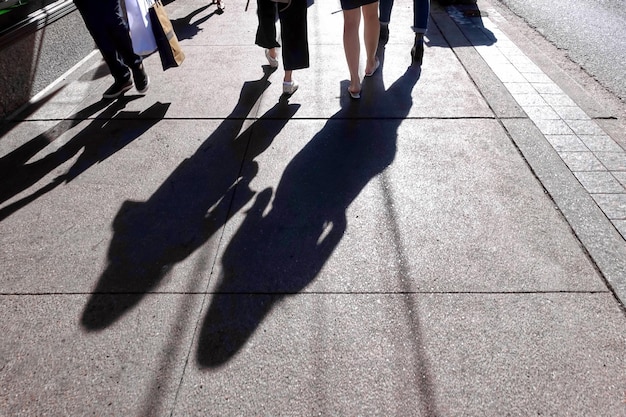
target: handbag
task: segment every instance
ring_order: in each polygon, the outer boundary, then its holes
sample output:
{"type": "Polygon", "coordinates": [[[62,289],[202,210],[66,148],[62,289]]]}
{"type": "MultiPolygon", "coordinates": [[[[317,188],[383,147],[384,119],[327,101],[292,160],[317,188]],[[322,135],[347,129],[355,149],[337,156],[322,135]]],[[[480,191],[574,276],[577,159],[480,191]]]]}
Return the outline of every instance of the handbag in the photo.
{"type": "Polygon", "coordinates": [[[148,56],[157,50],[157,47],[152,27],[151,21],[149,17],[149,4],[144,0],[125,0],[126,10],[133,49],[136,54],[143,56],[148,56]]]}
{"type": "Polygon", "coordinates": [[[170,20],[161,1],[157,0],[149,9],[149,14],[156,43],[161,60],[163,70],[174,67],[180,66],[184,60],[185,56],[179,44],[178,39],[174,31],[170,20]]]}

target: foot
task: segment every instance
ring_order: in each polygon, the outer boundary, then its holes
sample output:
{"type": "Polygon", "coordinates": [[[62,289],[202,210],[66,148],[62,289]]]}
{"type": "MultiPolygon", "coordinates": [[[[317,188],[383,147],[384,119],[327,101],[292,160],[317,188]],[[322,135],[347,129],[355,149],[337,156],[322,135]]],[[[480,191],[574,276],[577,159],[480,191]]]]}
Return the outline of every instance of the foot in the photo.
{"type": "Polygon", "coordinates": [[[266,49],[265,51],[265,55],[270,66],[270,67],[275,68],[279,67],[278,66],[278,62],[277,57],[273,56],[275,57],[272,56],[269,49],[266,49]]]}
{"type": "Polygon", "coordinates": [[[146,93],[149,87],[150,81],[142,63],[138,68],[132,70],[134,83],[137,91],[140,95],[146,93]]]}
{"type": "Polygon", "coordinates": [[[123,93],[131,89],[133,85],[133,81],[129,78],[125,80],[116,80],[113,85],[110,86],[103,94],[103,99],[113,99],[123,95],[123,93]]]}
{"type": "Polygon", "coordinates": [[[424,45],[423,38],[417,38],[416,36],[415,42],[411,50],[411,55],[413,64],[420,65],[421,65],[423,61],[424,49],[424,45]]]}
{"type": "Polygon", "coordinates": [[[296,91],[299,87],[299,83],[295,80],[293,80],[289,82],[283,82],[283,93],[289,95],[291,95],[296,92],[296,91]]]}
{"type": "Polygon", "coordinates": [[[375,63],[372,69],[369,71],[366,70],[365,75],[366,77],[370,77],[371,76],[377,71],[380,66],[380,62],[378,58],[376,58],[375,63]]]}
{"type": "Polygon", "coordinates": [[[349,94],[352,99],[360,99],[360,89],[352,88],[353,87],[348,87],[348,89],[347,89],[349,94]]]}

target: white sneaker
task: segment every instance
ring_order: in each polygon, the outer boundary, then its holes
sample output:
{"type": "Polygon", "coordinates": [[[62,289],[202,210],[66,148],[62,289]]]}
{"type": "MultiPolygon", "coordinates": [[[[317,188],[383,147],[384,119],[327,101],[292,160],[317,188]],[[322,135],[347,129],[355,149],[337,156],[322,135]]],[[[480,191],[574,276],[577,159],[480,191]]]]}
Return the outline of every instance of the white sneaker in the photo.
{"type": "Polygon", "coordinates": [[[270,66],[270,67],[275,68],[279,67],[278,66],[278,59],[271,56],[269,52],[269,49],[265,49],[265,55],[267,59],[270,66]]]}
{"type": "Polygon", "coordinates": [[[292,82],[283,82],[283,93],[289,95],[295,93],[299,86],[299,84],[294,80],[290,81],[292,82]]]}

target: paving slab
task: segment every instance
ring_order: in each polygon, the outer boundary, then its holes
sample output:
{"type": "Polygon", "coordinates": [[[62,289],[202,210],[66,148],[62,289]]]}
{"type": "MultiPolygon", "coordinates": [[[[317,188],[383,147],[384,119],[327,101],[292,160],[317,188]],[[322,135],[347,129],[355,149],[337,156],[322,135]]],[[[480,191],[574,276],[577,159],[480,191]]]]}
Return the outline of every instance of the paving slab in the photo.
{"type": "Polygon", "coordinates": [[[302,415],[503,415],[589,415],[623,415],[623,391],[626,369],[623,352],[625,330],[623,316],[609,294],[574,295],[570,294],[421,294],[301,294],[277,299],[270,295],[215,295],[209,301],[193,365],[186,369],[174,416],[198,415],[209,409],[226,414],[302,415]],[[257,324],[254,314],[272,304],[263,322],[257,324]],[[247,325],[259,326],[242,345],[247,325]],[[564,397],[563,392],[576,392],[564,397]]]}
{"type": "MultiPolygon", "coordinates": [[[[255,196],[252,200],[248,193],[235,196],[235,206],[242,208],[227,226],[224,236],[228,242],[215,271],[222,275],[219,281],[211,281],[212,290],[220,292],[256,292],[267,293],[369,291],[379,292],[404,291],[388,275],[410,275],[410,288],[426,291],[606,291],[606,286],[568,225],[526,165],[499,123],[485,120],[345,120],[340,112],[337,119],[325,121],[292,120],[268,146],[255,135],[257,126],[272,125],[278,121],[260,119],[253,124],[248,170],[256,175],[249,185],[255,196]],[[257,156],[256,144],[267,150],[257,156]]],[[[345,113],[361,110],[347,107],[345,113]]]]}
{"type": "MultiPolygon", "coordinates": [[[[155,289],[159,281],[152,277],[140,285],[136,282],[116,288],[112,285],[94,285],[114,259],[128,259],[140,252],[128,250],[148,245],[154,250],[160,241],[166,253],[152,254],[141,267],[155,263],[161,267],[182,260],[209,241],[211,233],[193,229],[200,224],[211,224],[211,219],[205,218],[206,211],[220,200],[237,180],[248,136],[242,129],[243,120],[228,122],[207,121],[200,122],[119,119],[82,121],[58,137],[46,136],[53,142],[22,164],[17,164],[12,168],[23,174],[3,184],[8,198],[0,211],[4,217],[0,227],[5,242],[0,257],[2,264],[1,292],[10,293],[86,292],[95,289],[106,292],[127,290],[144,291],[155,289]],[[166,251],[182,243],[191,243],[196,235],[201,236],[182,258],[166,251]],[[208,184],[215,188],[199,197],[198,191],[208,184]],[[176,234],[180,239],[171,244],[165,243],[176,234]],[[31,273],[41,268],[45,275],[31,273]]],[[[40,136],[27,135],[23,141],[25,147],[39,140],[40,136]]],[[[163,290],[179,287],[175,278],[163,290]]],[[[225,215],[223,210],[214,212],[215,220],[225,215]]],[[[131,264],[141,264],[137,258],[131,264]]],[[[156,274],[166,281],[162,273],[156,274]]]]}
{"type": "MultiPolygon", "coordinates": [[[[108,416],[131,415],[168,415],[174,403],[177,386],[181,377],[193,333],[190,321],[195,321],[203,297],[190,295],[170,295],[146,297],[143,308],[134,311],[122,322],[105,332],[90,331],[81,321],[88,295],[74,295],[0,296],[0,330],[5,337],[0,345],[0,402],[2,406],[0,413],[5,416],[52,415],[91,415],[108,416]]],[[[107,311],[103,309],[93,315],[107,311]]]]}

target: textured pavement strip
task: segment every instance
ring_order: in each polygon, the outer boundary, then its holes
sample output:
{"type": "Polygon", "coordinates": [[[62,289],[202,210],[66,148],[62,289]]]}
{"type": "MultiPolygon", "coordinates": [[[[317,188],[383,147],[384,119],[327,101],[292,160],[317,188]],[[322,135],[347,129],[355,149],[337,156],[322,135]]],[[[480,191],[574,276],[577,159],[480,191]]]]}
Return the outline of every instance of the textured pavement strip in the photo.
{"type": "Polygon", "coordinates": [[[448,8],[449,15],[458,25],[488,29],[498,41],[491,45],[481,45],[469,38],[474,47],[555,150],[623,237],[626,238],[626,152],[553,81],[521,51],[488,16],[499,17],[498,12],[490,7],[487,11],[487,16],[469,17],[454,6],[448,8]]]}

